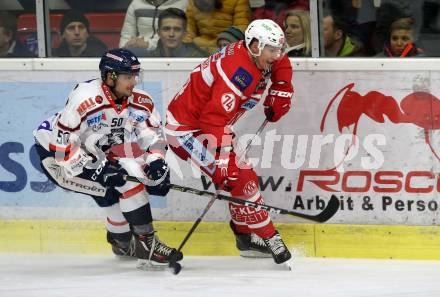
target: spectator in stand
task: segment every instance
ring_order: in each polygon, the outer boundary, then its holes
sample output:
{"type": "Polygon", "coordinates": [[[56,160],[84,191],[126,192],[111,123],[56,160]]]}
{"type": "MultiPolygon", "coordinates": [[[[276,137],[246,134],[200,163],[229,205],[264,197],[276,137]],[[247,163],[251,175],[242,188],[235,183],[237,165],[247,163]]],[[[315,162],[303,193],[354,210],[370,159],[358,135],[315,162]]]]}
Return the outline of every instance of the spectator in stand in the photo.
{"type": "Polygon", "coordinates": [[[395,21],[391,24],[390,31],[389,41],[385,42],[383,52],[378,54],[377,57],[417,57],[424,56],[423,50],[417,47],[414,42],[413,21],[411,18],[402,18],[395,21]]]}
{"type": "Polygon", "coordinates": [[[326,15],[323,19],[323,37],[324,41],[325,57],[340,57],[359,56],[363,56],[363,48],[360,42],[355,39],[347,34],[346,24],[341,18],[334,16],[330,15],[326,15]]]}
{"type": "Polygon", "coordinates": [[[376,19],[377,17],[376,26],[372,40],[372,46],[376,53],[380,53],[383,49],[384,44],[389,40],[391,24],[395,21],[402,18],[408,18],[412,17],[411,7],[407,0],[387,0],[382,3],[377,9],[376,19]]]}
{"type": "Polygon", "coordinates": [[[356,37],[362,42],[365,54],[369,56],[373,56],[382,51],[384,43],[388,40],[390,26],[396,20],[402,18],[410,17],[414,20],[413,31],[413,38],[417,40],[423,20],[423,5],[424,1],[420,0],[416,1],[412,0],[354,0],[350,1],[344,0],[326,0],[324,3],[324,8],[330,11],[333,16],[337,15],[343,17],[348,29],[347,33],[352,37],[356,37]]]}
{"type": "Polygon", "coordinates": [[[17,28],[16,17],[6,12],[0,12],[0,57],[4,58],[21,57],[30,57],[34,56],[16,37],[17,32],[17,28]]]}
{"type": "Polygon", "coordinates": [[[238,27],[232,26],[226,30],[222,32],[218,35],[217,42],[217,46],[219,50],[231,43],[246,39],[245,38],[244,34],[238,27]]]}
{"type": "Polygon", "coordinates": [[[133,0],[128,7],[121,33],[121,38],[119,44],[120,47],[133,48],[144,48],[150,50],[155,49],[159,40],[157,19],[161,11],[172,7],[184,10],[186,9],[188,1],[186,0],[133,0]]]}
{"type": "Polygon", "coordinates": [[[235,26],[244,31],[249,23],[250,19],[250,12],[248,0],[189,0],[189,2],[186,13],[188,18],[187,35],[184,39],[184,42],[193,42],[201,48],[206,50],[210,53],[213,53],[217,51],[217,40],[218,34],[231,26],[235,26]]]}
{"type": "Polygon", "coordinates": [[[207,57],[208,53],[199,48],[193,43],[184,43],[182,42],[186,29],[187,23],[187,19],[184,11],[177,8],[167,8],[159,14],[158,21],[159,31],[158,29],[159,40],[156,48],[145,52],[145,49],[134,49],[134,52],[141,52],[140,56],[153,57],[207,57]]]}
{"type": "Polygon", "coordinates": [[[284,23],[287,47],[285,51],[289,57],[310,57],[312,49],[311,42],[310,15],[308,11],[296,10],[287,11],[286,16],[284,23]]]}
{"type": "Polygon", "coordinates": [[[62,41],[59,47],[53,50],[53,56],[62,57],[96,57],[101,56],[107,50],[107,46],[101,41],[95,37],[90,36],[90,24],[86,17],[82,13],[72,10],[65,13],[60,23],[60,30],[62,41]]]}
{"type": "Polygon", "coordinates": [[[252,20],[259,19],[272,19],[277,23],[283,28],[286,15],[286,11],[291,10],[309,10],[309,0],[277,0],[249,0],[249,4],[252,11],[252,20]]]}

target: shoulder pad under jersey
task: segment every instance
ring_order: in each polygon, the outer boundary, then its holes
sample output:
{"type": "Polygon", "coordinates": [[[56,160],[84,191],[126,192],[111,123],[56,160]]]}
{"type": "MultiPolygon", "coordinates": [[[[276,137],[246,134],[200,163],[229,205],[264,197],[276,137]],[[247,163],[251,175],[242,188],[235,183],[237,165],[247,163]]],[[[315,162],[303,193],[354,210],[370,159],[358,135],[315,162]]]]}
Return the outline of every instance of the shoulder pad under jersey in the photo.
{"type": "Polygon", "coordinates": [[[260,78],[254,77],[256,72],[256,67],[250,57],[245,47],[241,41],[237,43],[231,44],[224,48],[224,54],[221,60],[220,67],[219,71],[223,71],[229,82],[239,90],[239,92],[244,92],[255,80],[260,78]]]}
{"type": "Polygon", "coordinates": [[[133,95],[130,104],[134,108],[146,111],[149,113],[148,119],[147,121],[149,126],[152,127],[159,128],[161,125],[161,117],[157,109],[155,108],[154,103],[151,96],[146,92],[142,90],[136,89],[133,91],[133,95]]]}
{"type": "Polygon", "coordinates": [[[154,105],[152,98],[148,93],[142,90],[138,89],[134,89],[133,91],[133,95],[131,99],[131,103],[137,107],[149,111],[150,113],[153,111],[154,105]]]}
{"type": "Polygon", "coordinates": [[[101,87],[100,80],[94,80],[90,82],[79,83],[71,92],[68,97],[68,100],[65,107],[61,113],[61,115],[59,119],[60,123],[66,127],[73,128],[79,126],[81,122],[81,118],[85,116],[90,112],[102,105],[104,100],[101,94],[101,87]]]}

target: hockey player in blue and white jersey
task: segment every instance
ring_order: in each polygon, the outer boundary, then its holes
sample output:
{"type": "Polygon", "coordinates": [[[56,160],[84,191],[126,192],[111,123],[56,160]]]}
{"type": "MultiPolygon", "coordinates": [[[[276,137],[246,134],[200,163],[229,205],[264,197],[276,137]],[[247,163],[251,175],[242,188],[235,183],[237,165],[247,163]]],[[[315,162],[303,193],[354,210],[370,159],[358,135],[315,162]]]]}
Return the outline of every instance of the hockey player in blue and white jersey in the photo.
{"type": "Polygon", "coordinates": [[[49,178],[63,188],[92,196],[99,206],[106,210],[107,241],[112,245],[114,254],[137,257],[142,264],[168,264],[170,257],[180,260],[184,257],[181,252],[162,243],[155,234],[152,222],[153,220],[147,194],[165,196],[170,188],[170,175],[168,166],[164,159],[166,144],[162,136],[160,117],[149,95],[145,92],[134,88],[140,74],[140,63],[134,54],[124,49],[113,49],[103,55],[100,62],[101,79],[96,79],[78,84],[70,94],[63,110],[41,124],[34,132],[37,148],[43,170],[49,178]],[[145,178],[152,181],[151,186],[124,180],[126,174],[145,178]],[[139,156],[133,155],[132,141],[136,142],[143,153],[139,156]]]}

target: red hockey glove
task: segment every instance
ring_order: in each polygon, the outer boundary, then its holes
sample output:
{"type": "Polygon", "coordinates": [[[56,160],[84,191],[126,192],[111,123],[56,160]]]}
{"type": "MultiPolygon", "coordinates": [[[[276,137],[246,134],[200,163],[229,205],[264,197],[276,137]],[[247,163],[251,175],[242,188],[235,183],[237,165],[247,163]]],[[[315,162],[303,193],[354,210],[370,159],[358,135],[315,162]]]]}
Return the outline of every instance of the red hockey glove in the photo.
{"type": "Polygon", "coordinates": [[[239,169],[236,163],[236,156],[233,151],[229,152],[221,151],[216,158],[216,169],[213,175],[212,179],[214,183],[219,189],[223,190],[230,191],[237,185],[239,173],[239,169]]]}
{"type": "Polygon", "coordinates": [[[293,94],[291,85],[287,84],[275,84],[270,87],[268,92],[268,96],[266,97],[263,105],[265,114],[268,121],[272,122],[276,122],[290,110],[291,104],[291,98],[293,94]]]}

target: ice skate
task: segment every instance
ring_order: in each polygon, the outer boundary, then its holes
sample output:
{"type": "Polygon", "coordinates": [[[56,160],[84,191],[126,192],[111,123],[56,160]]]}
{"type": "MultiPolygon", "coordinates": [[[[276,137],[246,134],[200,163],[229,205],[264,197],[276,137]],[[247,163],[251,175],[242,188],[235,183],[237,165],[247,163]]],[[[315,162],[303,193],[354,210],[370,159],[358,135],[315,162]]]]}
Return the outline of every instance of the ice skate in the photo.
{"type": "Polygon", "coordinates": [[[135,252],[138,259],[138,263],[137,268],[144,270],[160,270],[168,267],[169,262],[172,258],[178,261],[183,260],[183,254],[179,252],[174,248],[169,247],[160,241],[158,237],[153,233],[145,235],[140,235],[136,236],[135,247],[135,252]]]}
{"type": "Polygon", "coordinates": [[[265,243],[267,247],[270,251],[275,262],[275,263],[279,264],[283,263],[287,261],[291,258],[291,254],[286,246],[278,232],[277,230],[276,233],[271,237],[262,239],[265,243]]]}
{"type": "Polygon", "coordinates": [[[240,256],[244,257],[255,258],[271,258],[271,253],[262,238],[253,233],[248,234],[236,232],[233,222],[231,220],[230,226],[234,233],[236,240],[236,247],[240,252],[240,256]]]}
{"type": "Polygon", "coordinates": [[[136,259],[135,250],[135,238],[132,236],[130,240],[126,242],[124,241],[118,240],[113,238],[111,234],[108,231],[107,236],[107,240],[109,244],[110,242],[112,249],[112,251],[117,258],[124,260],[136,259]]]}

